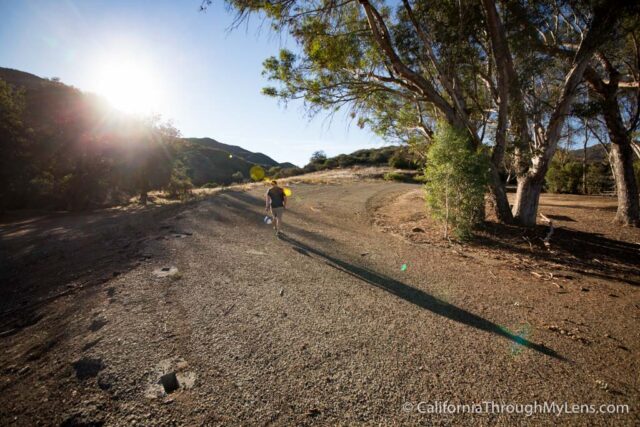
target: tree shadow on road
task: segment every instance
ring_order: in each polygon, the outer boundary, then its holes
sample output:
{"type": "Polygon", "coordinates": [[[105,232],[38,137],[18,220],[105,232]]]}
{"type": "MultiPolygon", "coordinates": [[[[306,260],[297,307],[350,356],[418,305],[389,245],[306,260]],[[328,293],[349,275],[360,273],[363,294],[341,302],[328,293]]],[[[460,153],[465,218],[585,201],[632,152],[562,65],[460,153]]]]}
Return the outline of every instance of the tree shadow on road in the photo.
{"type": "Polygon", "coordinates": [[[533,228],[524,229],[516,226],[487,222],[471,243],[477,247],[492,248],[509,252],[524,258],[529,258],[540,261],[549,261],[554,263],[574,272],[607,280],[620,282],[635,286],[640,286],[640,270],[637,264],[640,248],[638,244],[620,240],[616,240],[596,232],[586,232],[565,227],[556,228],[552,237],[550,250],[544,246],[543,239],[549,230],[547,226],[539,225],[533,228]]]}
{"type": "Polygon", "coordinates": [[[324,260],[326,264],[341,271],[386,291],[422,308],[444,317],[469,326],[504,337],[516,344],[533,350],[559,360],[567,361],[567,359],[545,346],[531,342],[518,335],[511,333],[505,328],[470,312],[443,301],[418,289],[386,276],[380,274],[366,268],[352,264],[334,257],[324,252],[309,246],[289,236],[282,234],[279,239],[289,244],[299,253],[309,256],[314,255],[324,260]]]}

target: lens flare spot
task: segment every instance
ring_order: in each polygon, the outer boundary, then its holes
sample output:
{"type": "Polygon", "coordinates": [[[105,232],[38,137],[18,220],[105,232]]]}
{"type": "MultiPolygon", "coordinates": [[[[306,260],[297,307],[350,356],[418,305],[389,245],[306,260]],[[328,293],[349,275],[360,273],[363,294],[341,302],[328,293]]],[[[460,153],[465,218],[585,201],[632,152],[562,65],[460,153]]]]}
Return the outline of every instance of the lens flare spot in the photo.
{"type": "Polygon", "coordinates": [[[253,181],[258,181],[262,180],[265,176],[265,172],[263,168],[262,167],[258,165],[254,165],[250,170],[250,176],[253,181]]]}
{"type": "Polygon", "coordinates": [[[509,331],[509,335],[513,335],[513,341],[510,349],[511,355],[516,356],[522,353],[526,347],[528,342],[528,338],[531,333],[531,326],[527,323],[525,323],[520,325],[519,326],[514,333],[509,331]]]}
{"type": "Polygon", "coordinates": [[[407,269],[407,265],[406,263],[402,265],[400,269],[402,271],[406,271],[407,269]]]}
{"type": "Polygon", "coordinates": [[[229,154],[229,159],[233,158],[233,155],[231,154],[229,154]]]}
{"type": "Polygon", "coordinates": [[[285,186],[284,190],[283,190],[286,197],[290,197],[292,194],[292,192],[290,188],[286,187],[285,186]]]}

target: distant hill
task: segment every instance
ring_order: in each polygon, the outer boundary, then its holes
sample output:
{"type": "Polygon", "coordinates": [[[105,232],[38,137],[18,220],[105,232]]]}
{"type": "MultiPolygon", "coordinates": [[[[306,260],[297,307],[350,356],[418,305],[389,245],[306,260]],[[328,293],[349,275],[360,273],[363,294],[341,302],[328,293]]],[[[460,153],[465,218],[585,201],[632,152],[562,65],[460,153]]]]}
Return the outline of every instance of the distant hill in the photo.
{"type": "Polygon", "coordinates": [[[289,162],[283,162],[285,163],[280,163],[279,166],[280,168],[285,169],[293,168],[297,168],[297,166],[289,162]]]}
{"type": "Polygon", "coordinates": [[[194,185],[199,186],[207,184],[230,184],[233,180],[232,176],[234,173],[241,172],[244,178],[250,178],[249,171],[255,164],[247,161],[237,156],[230,155],[229,152],[201,145],[193,142],[188,139],[183,139],[184,144],[179,151],[178,156],[186,168],[186,173],[194,185]]]}
{"type": "Polygon", "coordinates": [[[0,78],[13,85],[19,87],[23,87],[26,89],[30,89],[41,86],[44,84],[54,84],[52,80],[45,79],[29,73],[13,69],[5,68],[0,67],[0,78]]]}
{"type": "Polygon", "coordinates": [[[280,166],[281,167],[290,167],[288,166],[283,166],[273,159],[266,155],[261,153],[255,153],[238,146],[230,145],[222,143],[211,138],[185,138],[186,141],[204,147],[217,149],[231,154],[234,156],[239,157],[248,162],[268,167],[280,166]]]}
{"type": "MultiPolygon", "coordinates": [[[[607,155],[604,148],[601,144],[598,143],[591,146],[587,147],[586,154],[587,162],[592,163],[599,162],[603,162],[607,160],[607,155]]],[[[569,151],[569,156],[573,159],[578,161],[582,161],[584,154],[582,148],[569,151]]],[[[608,150],[609,143],[604,143],[608,150]]]]}
{"type": "MultiPolygon", "coordinates": [[[[105,127],[105,116],[112,128],[119,128],[119,123],[127,121],[126,115],[115,112],[104,99],[96,95],[84,92],[60,82],[56,79],[47,79],[22,71],[0,67],[0,78],[14,87],[24,89],[26,104],[24,121],[29,128],[33,129],[35,137],[41,142],[36,154],[44,159],[40,163],[45,164],[45,157],[49,156],[57,151],[58,155],[75,150],[71,145],[105,127]]],[[[222,143],[211,138],[181,138],[169,162],[177,158],[184,165],[186,174],[196,186],[214,183],[219,184],[230,184],[233,180],[232,175],[240,171],[245,179],[249,179],[249,171],[253,165],[261,165],[266,171],[273,167],[283,169],[296,167],[290,163],[281,164],[263,153],[255,153],[241,147],[222,143]]]]}

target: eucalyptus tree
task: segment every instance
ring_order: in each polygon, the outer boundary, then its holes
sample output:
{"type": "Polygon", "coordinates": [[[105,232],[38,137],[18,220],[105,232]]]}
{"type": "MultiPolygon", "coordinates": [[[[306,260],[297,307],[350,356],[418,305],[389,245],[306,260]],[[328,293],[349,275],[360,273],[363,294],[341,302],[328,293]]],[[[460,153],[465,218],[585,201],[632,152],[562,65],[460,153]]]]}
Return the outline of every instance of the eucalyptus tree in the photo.
{"type": "MultiPolygon", "coordinates": [[[[336,111],[346,106],[360,126],[368,126],[384,136],[415,144],[431,140],[436,122],[441,119],[469,133],[472,146],[478,149],[491,131],[496,94],[487,83],[495,69],[488,59],[488,40],[481,30],[483,10],[480,3],[467,1],[457,2],[411,3],[407,0],[392,8],[386,5],[365,0],[329,1],[230,1],[239,12],[239,21],[254,13],[265,15],[275,30],[287,30],[300,47],[296,52],[284,50],[264,62],[264,75],[280,84],[275,87],[264,88],[264,93],[284,100],[303,99],[311,115],[323,110],[336,111]]],[[[498,217],[506,222],[512,219],[508,201],[498,173],[505,146],[494,145],[491,186],[498,217]]]]}
{"type": "MultiPolygon", "coordinates": [[[[492,148],[490,185],[498,218],[506,223],[515,217],[523,226],[535,224],[540,194],[551,159],[562,136],[562,129],[589,61],[597,50],[617,28],[617,23],[630,7],[621,1],[579,3],[561,0],[552,0],[530,3],[507,1],[498,5],[494,0],[447,0],[436,2],[402,0],[391,5],[381,1],[357,0],[228,0],[237,11],[239,20],[254,14],[262,14],[274,29],[288,31],[300,48],[297,52],[284,50],[264,63],[266,77],[279,82],[279,86],[266,88],[264,93],[284,100],[303,99],[311,113],[348,106],[361,125],[369,125],[380,133],[413,139],[419,136],[429,140],[433,134],[433,125],[439,118],[468,133],[470,143],[476,148],[490,139],[492,148]],[[511,145],[516,165],[518,189],[512,213],[498,172],[503,163],[505,152],[511,145]],[[567,45],[575,46],[575,54],[568,60],[558,53],[567,45]]],[[[211,2],[204,0],[203,8],[211,2]]]]}
{"type": "Polygon", "coordinates": [[[585,71],[585,79],[588,84],[590,101],[587,105],[587,111],[606,127],[610,143],[609,158],[616,185],[618,204],[615,220],[622,225],[640,225],[640,206],[638,188],[633,166],[634,158],[634,150],[632,136],[640,126],[640,27],[636,21],[632,30],[623,37],[609,41],[606,49],[597,51],[591,63],[585,71]]]}
{"type": "Polygon", "coordinates": [[[487,27],[492,39],[496,64],[501,69],[502,79],[497,84],[510,94],[508,103],[510,127],[509,131],[514,140],[514,155],[516,166],[518,186],[513,211],[515,217],[524,225],[535,225],[539,198],[550,163],[561,139],[572,106],[579,92],[584,73],[596,53],[603,48],[610,39],[618,36],[621,30],[620,22],[628,16],[634,16],[638,10],[637,5],[619,1],[602,1],[580,2],[553,0],[528,3],[514,2],[503,2],[499,8],[494,0],[483,0],[483,5],[487,13],[487,27]]]}

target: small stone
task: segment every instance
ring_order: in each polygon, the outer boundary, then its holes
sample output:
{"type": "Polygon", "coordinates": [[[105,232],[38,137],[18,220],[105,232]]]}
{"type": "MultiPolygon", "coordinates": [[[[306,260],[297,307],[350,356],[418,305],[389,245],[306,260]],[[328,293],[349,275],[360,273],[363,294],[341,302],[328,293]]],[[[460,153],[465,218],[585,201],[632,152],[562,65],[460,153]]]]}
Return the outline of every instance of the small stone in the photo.
{"type": "Polygon", "coordinates": [[[282,287],[279,292],[279,295],[282,296],[283,296],[284,292],[284,290],[282,287]]]}
{"type": "Polygon", "coordinates": [[[583,292],[589,292],[589,289],[585,287],[581,287],[580,291],[581,290],[583,292]]]}
{"type": "Polygon", "coordinates": [[[412,230],[412,232],[420,233],[424,233],[425,231],[425,230],[419,227],[414,227],[412,230]]]}

